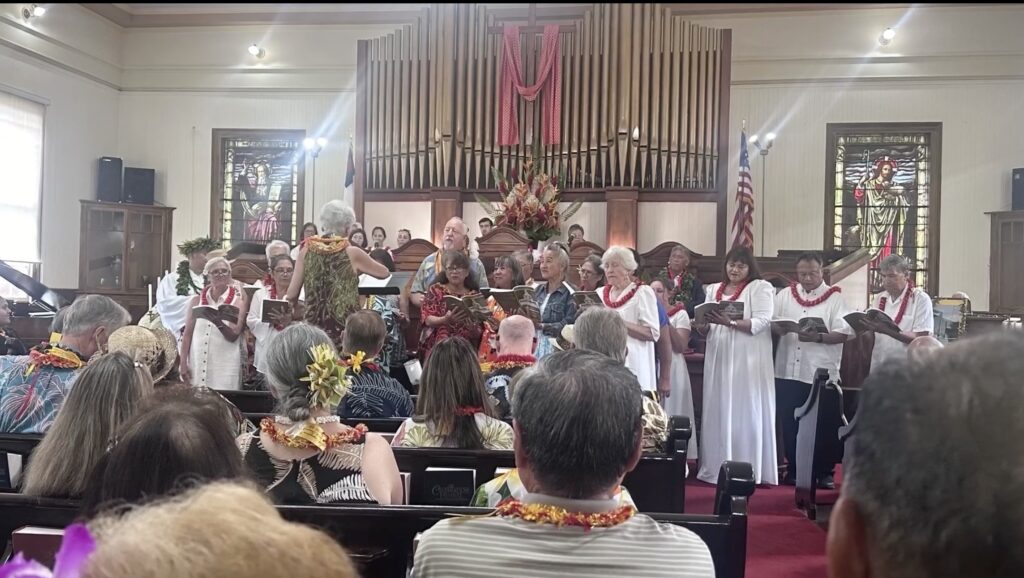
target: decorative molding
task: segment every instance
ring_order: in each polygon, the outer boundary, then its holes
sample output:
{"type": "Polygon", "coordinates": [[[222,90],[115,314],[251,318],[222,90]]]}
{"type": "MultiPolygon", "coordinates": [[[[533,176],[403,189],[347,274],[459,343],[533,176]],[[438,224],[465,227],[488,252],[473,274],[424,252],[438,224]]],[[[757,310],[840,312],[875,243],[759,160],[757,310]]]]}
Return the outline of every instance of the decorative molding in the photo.
{"type": "Polygon", "coordinates": [[[89,3],[82,6],[124,28],[155,28],[263,25],[334,25],[339,24],[372,25],[387,24],[402,25],[414,22],[425,5],[394,5],[397,9],[382,9],[383,5],[376,5],[370,10],[354,10],[352,4],[311,4],[311,10],[297,10],[291,9],[267,10],[268,4],[233,5],[227,4],[177,4],[158,9],[146,9],[144,5],[107,4],[89,3]]]}

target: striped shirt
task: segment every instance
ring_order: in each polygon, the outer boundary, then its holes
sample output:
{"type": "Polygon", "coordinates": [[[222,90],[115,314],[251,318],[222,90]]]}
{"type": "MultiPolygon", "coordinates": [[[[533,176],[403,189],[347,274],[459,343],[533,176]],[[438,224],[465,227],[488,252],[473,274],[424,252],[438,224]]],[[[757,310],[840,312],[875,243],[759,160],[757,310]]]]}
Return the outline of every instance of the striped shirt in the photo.
{"type": "MultiPolygon", "coordinates": [[[[586,533],[581,527],[558,527],[527,522],[518,519],[494,517],[443,520],[422,535],[415,554],[413,578],[452,578],[509,575],[553,578],[567,576],[630,578],[649,577],[712,578],[716,575],[708,547],[698,536],[683,527],[660,523],[643,514],[636,514],[626,522],[610,528],[593,528],[586,533]]],[[[606,511],[620,505],[614,501],[566,500],[533,494],[525,497],[523,502],[540,501],[575,511],[606,511]]]]}

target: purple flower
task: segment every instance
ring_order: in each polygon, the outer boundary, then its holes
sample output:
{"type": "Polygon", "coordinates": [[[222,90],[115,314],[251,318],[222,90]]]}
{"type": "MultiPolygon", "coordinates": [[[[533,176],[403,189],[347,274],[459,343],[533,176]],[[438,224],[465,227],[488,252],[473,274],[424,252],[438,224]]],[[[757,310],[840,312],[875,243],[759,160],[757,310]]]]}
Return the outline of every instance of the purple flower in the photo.
{"type": "Polygon", "coordinates": [[[74,524],[65,529],[61,547],[57,554],[53,571],[34,560],[26,560],[20,552],[10,561],[0,567],[0,578],[80,578],[82,566],[95,549],[96,545],[86,526],[82,524],[74,524]]]}

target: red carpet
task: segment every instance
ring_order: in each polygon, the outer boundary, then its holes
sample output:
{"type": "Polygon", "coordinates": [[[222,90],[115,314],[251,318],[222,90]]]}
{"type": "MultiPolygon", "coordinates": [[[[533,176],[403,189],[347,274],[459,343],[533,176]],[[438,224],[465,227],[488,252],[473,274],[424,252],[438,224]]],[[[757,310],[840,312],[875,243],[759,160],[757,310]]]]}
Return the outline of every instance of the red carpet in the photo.
{"type": "MultiPolygon", "coordinates": [[[[746,578],[828,578],[825,553],[826,533],[795,507],[794,490],[793,486],[775,486],[771,487],[758,487],[751,498],[748,530],[746,578]]],[[[713,509],[715,486],[692,479],[687,480],[686,495],[686,513],[711,513],[713,509]]],[[[819,491],[818,503],[833,503],[839,492],[831,491],[819,491]]],[[[691,476],[696,472],[695,464],[691,461],[691,476]]]]}

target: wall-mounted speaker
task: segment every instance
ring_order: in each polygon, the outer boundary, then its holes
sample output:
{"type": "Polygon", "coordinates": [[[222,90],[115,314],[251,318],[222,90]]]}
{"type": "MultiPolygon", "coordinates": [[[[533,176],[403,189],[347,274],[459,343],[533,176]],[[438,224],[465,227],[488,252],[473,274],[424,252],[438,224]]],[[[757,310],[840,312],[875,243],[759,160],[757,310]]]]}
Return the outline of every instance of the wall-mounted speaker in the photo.
{"type": "Polygon", "coordinates": [[[1011,204],[1012,210],[1024,210],[1024,168],[1017,168],[1012,170],[1012,200],[1011,204]]]}
{"type": "Polygon", "coordinates": [[[122,201],[122,159],[114,157],[100,157],[99,162],[97,196],[97,200],[101,201],[118,203],[122,201]]]}
{"type": "Polygon", "coordinates": [[[137,204],[145,204],[152,205],[154,201],[155,169],[126,167],[124,170],[124,194],[125,202],[137,204]]]}

